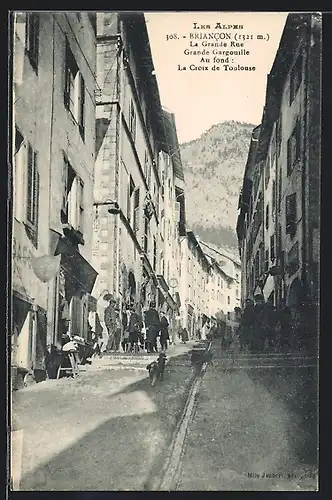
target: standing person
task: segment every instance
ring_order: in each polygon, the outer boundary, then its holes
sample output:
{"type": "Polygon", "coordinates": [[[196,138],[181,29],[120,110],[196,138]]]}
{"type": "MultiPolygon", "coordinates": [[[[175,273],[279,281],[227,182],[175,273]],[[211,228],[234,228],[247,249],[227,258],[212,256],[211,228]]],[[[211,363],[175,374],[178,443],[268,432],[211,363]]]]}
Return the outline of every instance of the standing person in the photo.
{"type": "Polygon", "coordinates": [[[151,353],[152,351],[158,352],[157,345],[157,338],[159,333],[160,327],[160,320],[158,312],[156,309],[156,303],[151,301],[149,309],[145,313],[145,323],[147,330],[147,352],[151,353]]]}
{"type": "Polygon", "coordinates": [[[265,342],[267,338],[268,334],[267,321],[267,312],[263,294],[256,294],[254,298],[255,303],[254,308],[254,334],[252,342],[253,349],[260,352],[264,351],[265,342]]]}
{"type": "Polygon", "coordinates": [[[138,306],[136,303],[135,307],[132,302],[129,307],[130,313],[129,321],[128,326],[129,336],[130,350],[136,352],[138,351],[139,334],[141,330],[142,326],[142,322],[138,312],[138,306]]]}
{"type": "Polygon", "coordinates": [[[116,345],[115,340],[115,333],[118,326],[117,321],[117,313],[115,308],[116,302],[114,298],[112,296],[108,299],[109,303],[104,311],[104,321],[108,334],[108,340],[106,348],[106,351],[110,351],[115,350],[116,345]]]}
{"type": "Polygon", "coordinates": [[[120,309],[120,305],[118,301],[117,300],[115,307],[116,314],[115,316],[116,322],[114,334],[114,345],[115,351],[118,351],[120,346],[122,329],[122,313],[120,309]]]}
{"type": "Polygon", "coordinates": [[[272,301],[268,299],[266,306],[266,312],[267,334],[267,344],[269,349],[271,350],[275,348],[276,346],[276,334],[277,316],[276,309],[272,301]]]}
{"type": "Polygon", "coordinates": [[[182,343],[186,343],[189,339],[189,337],[188,332],[186,328],[183,328],[181,333],[182,343]]]}
{"type": "Polygon", "coordinates": [[[292,330],[292,315],[290,307],[286,305],[286,301],[283,297],[281,300],[280,298],[279,309],[278,314],[277,325],[276,325],[278,333],[280,346],[282,350],[286,350],[290,348],[291,344],[292,330]]]}
{"type": "Polygon", "coordinates": [[[165,315],[162,315],[160,321],[160,343],[162,351],[167,349],[167,342],[169,339],[169,333],[168,331],[169,323],[165,315]]]}
{"type": "Polygon", "coordinates": [[[244,308],[240,322],[239,334],[240,338],[241,350],[246,348],[251,349],[254,332],[254,304],[252,300],[248,298],[245,303],[245,308],[244,308]]]}

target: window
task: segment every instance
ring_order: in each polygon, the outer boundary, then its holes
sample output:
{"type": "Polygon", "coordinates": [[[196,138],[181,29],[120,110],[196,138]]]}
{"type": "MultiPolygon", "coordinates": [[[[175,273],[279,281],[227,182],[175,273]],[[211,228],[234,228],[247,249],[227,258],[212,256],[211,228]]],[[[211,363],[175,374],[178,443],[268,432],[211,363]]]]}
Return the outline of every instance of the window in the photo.
{"type": "Polygon", "coordinates": [[[63,199],[61,211],[61,222],[64,224],[70,224],[75,230],[80,231],[82,235],[84,231],[84,183],[77,175],[66,156],[64,156],[63,181],[63,199]]]}
{"type": "Polygon", "coordinates": [[[32,67],[37,73],[38,67],[39,41],[39,14],[33,13],[26,13],[26,41],[25,39],[27,55],[30,61],[32,67]]]}
{"type": "Polygon", "coordinates": [[[229,321],[230,317],[230,313],[228,310],[227,314],[227,318],[229,321]]]}
{"type": "Polygon", "coordinates": [[[135,142],[136,134],[136,114],[133,100],[132,99],[130,103],[129,120],[129,129],[132,136],[132,138],[135,142]]]}
{"type": "Polygon", "coordinates": [[[127,189],[127,219],[129,223],[131,223],[132,217],[132,196],[135,189],[135,185],[132,177],[130,174],[129,179],[129,183],[127,189]]]}
{"type": "Polygon", "coordinates": [[[84,110],[85,106],[85,85],[83,77],[80,72],[77,63],[67,41],[66,46],[66,56],[65,79],[64,102],[66,107],[70,112],[78,125],[82,139],[84,139],[84,130],[85,114],[84,110]]]}
{"type": "Polygon", "coordinates": [[[144,233],[143,244],[144,252],[147,253],[148,251],[148,245],[149,227],[149,220],[145,215],[144,220],[144,233]]]}
{"type": "Polygon", "coordinates": [[[230,305],[230,295],[229,297],[228,295],[227,300],[228,305],[230,305]]]}
{"type": "Polygon", "coordinates": [[[277,181],[273,180],[272,189],[272,212],[274,212],[276,207],[276,182],[277,181]]]}
{"type": "Polygon", "coordinates": [[[297,208],[297,202],[296,193],[294,193],[286,197],[286,234],[291,234],[289,235],[294,236],[296,232],[296,228],[297,208]]]}
{"type": "Polygon", "coordinates": [[[302,77],[302,58],[303,60],[302,54],[299,54],[290,74],[290,104],[292,103],[296,95],[300,85],[302,77]]]}
{"type": "Polygon", "coordinates": [[[259,251],[257,251],[256,254],[254,262],[254,272],[255,280],[257,280],[260,274],[260,266],[259,251]]]}
{"type": "Polygon", "coordinates": [[[139,186],[134,192],[134,211],[133,224],[133,228],[134,232],[137,232],[139,229],[139,207],[140,195],[139,186]]]}
{"type": "Polygon", "coordinates": [[[28,146],[27,181],[26,226],[29,236],[35,247],[37,247],[38,233],[39,202],[39,187],[38,156],[36,150],[35,152],[29,143],[28,146]]]}
{"type": "Polygon", "coordinates": [[[275,257],[275,235],[271,235],[270,238],[270,257],[271,261],[274,261],[275,257]]]}
{"type": "Polygon", "coordinates": [[[265,260],[265,253],[263,244],[262,242],[259,246],[259,276],[264,272],[265,268],[264,262],[265,260]]]}
{"type": "Polygon", "coordinates": [[[268,271],[269,267],[269,249],[266,249],[265,252],[264,270],[266,272],[268,271]]]}
{"type": "Polygon", "coordinates": [[[24,138],[18,129],[16,128],[15,136],[14,153],[14,158],[13,165],[14,163],[13,182],[13,193],[14,213],[14,217],[21,221],[25,218],[25,214],[23,215],[22,213],[24,206],[25,195],[23,191],[24,187],[24,182],[26,167],[27,160],[26,159],[26,146],[24,142],[24,138]]]}
{"type": "Polygon", "coordinates": [[[300,122],[301,121],[297,120],[292,133],[287,143],[287,175],[290,175],[296,162],[300,159],[300,122]]]}
{"type": "Polygon", "coordinates": [[[240,296],[239,295],[239,291],[240,290],[236,289],[236,297],[240,296]]]}
{"type": "Polygon", "coordinates": [[[148,153],[145,149],[144,162],[144,174],[146,181],[149,187],[150,180],[149,177],[149,158],[148,153]]]}
{"type": "Polygon", "coordinates": [[[268,184],[270,177],[270,157],[269,153],[266,157],[265,174],[265,189],[267,189],[268,184]]]}
{"type": "Polygon", "coordinates": [[[78,178],[76,178],[78,192],[77,193],[77,207],[78,213],[77,228],[83,235],[84,229],[84,199],[83,195],[84,191],[84,185],[82,180],[78,178]]]}
{"type": "Polygon", "coordinates": [[[265,226],[268,231],[269,225],[269,207],[268,203],[266,207],[265,220],[265,226]]]}
{"type": "Polygon", "coordinates": [[[155,190],[155,194],[154,199],[156,211],[157,216],[159,219],[159,189],[156,185],[155,190]]]}
{"type": "Polygon", "coordinates": [[[277,151],[277,152],[279,156],[281,151],[282,137],[282,116],[280,113],[276,126],[276,133],[277,151]]]}

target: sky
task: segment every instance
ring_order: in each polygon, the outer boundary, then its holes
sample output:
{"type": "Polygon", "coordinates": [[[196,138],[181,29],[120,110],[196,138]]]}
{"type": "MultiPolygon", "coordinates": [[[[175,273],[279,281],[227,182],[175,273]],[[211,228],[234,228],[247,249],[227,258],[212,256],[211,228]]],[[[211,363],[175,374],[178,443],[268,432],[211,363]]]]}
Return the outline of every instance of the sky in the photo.
{"type": "MultiPolygon", "coordinates": [[[[145,12],[146,19],[153,61],[161,99],[162,105],[175,114],[179,142],[183,143],[197,138],[213,125],[230,119],[258,125],[261,121],[265,97],[267,76],[272,66],[287,16],[285,12],[191,12],[169,12],[145,12]],[[213,57],[212,50],[246,50],[251,54],[234,56],[233,61],[229,61],[229,66],[255,66],[255,71],[225,71],[223,64],[216,64],[222,69],[213,71],[213,57]],[[230,33],[232,39],[210,39],[205,41],[212,43],[227,43],[228,47],[204,47],[211,52],[208,56],[200,55],[185,55],[184,50],[203,50],[202,39],[192,38],[205,33],[224,33],[230,33]],[[222,25],[242,25],[244,29],[221,29],[216,27],[218,22],[222,25]],[[207,66],[208,70],[189,70],[190,63],[196,66],[207,66]],[[235,33],[249,36],[248,40],[234,40],[235,33]],[[243,43],[243,47],[230,47],[230,42],[243,43]],[[209,25],[210,28],[193,28],[196,21],[196,26],[209,25]],[[209,63],[200,62],[202,57],[211,59],[209,63]],[[256,39],[261,33],[265,39],[256,39]],[[180,71],[178,66],[188,68],[180,71]],[[169,36],[176,35],[176,39],[169,36]],[[197,47],[193,46],[197,42],[197,47]]],[[[225,55],[215,55],[218,59],[225,58],[225,55]]]]}

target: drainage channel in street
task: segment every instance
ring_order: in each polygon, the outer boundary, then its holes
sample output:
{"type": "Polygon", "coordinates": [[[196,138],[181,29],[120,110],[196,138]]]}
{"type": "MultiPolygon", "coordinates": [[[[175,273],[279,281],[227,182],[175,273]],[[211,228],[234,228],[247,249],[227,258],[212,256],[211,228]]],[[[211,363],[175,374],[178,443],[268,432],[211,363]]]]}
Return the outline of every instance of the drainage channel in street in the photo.
{"type": "MultiPolygon", "coordinates": [[[[197,400],[196,398],[200,388],[204,374],[207,368],[208,363],[204,362],[199,373],[194,376],[184,407],[183,411],[176,429],[171,443],[169,447],[169,456],[162,474],[162,479],[158,486],[159,487],[152,488],[156,491],[176,491],[177,487],[178,478],[181,466],[181,462],[184,450],[187,433],[195,411],[197,400]]],[[[211,347],[211,343],[208,348],[208,351],[211,347]]]]}

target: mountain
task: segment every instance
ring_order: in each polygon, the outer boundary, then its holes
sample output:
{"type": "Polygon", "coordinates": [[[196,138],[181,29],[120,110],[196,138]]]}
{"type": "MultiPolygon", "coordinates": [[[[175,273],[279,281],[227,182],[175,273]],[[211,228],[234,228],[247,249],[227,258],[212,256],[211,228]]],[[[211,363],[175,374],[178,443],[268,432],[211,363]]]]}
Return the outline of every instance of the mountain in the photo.
{"type": "Polygon", "coordinates": [[[187,227],[194,231],[201,239],[220,248],[227,248],[233,253],[238,254],[236,230],[238,199],[243,180],[243,176],[249,148],[252,130],[256,125],[235,121],[225,121],[213,126],[197,139],[180,145],[181,154],[184,171],[186,190],[186,209],[187,227]]]}

